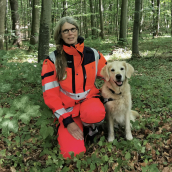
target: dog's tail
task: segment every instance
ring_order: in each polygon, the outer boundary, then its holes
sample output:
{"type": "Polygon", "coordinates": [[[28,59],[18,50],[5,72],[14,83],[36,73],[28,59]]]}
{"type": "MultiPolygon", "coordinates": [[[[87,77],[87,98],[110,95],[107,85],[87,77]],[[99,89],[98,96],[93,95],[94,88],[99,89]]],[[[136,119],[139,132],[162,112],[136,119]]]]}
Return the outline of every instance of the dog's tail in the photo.
{"type": "Polygon", "coordinates": [[[139,113],[137,111],[131,110],[133,117],[135,118],[139,117],[139,113]]]}

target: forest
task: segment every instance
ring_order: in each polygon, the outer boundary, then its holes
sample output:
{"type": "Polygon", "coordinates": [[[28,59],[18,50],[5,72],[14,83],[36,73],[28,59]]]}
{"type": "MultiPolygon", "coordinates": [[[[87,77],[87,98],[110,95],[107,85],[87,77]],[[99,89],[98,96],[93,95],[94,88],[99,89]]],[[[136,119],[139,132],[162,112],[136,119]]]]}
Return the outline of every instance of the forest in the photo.
{"type": "MultiPolygon", "coordinates": [[[[138,171],[149,172],[168,172],[172,171],[172,70],[172,0],[81,0],[0,0],[0,172],[56,172],[60,171],[65,172],[83,171],[94,172],[130,172],[138,171]],[[131,86],[132,102],[132,109],[139,111],[139,118],[134,122],[132,122],[132,132],[134,139],[130,141],[125,140],[124,128],[115,129],[115,139],[111,144],[107,140],[107,131],[104,127],[105,123],[100,128],[100,132],[93,142],[86,142],[87,153],[78,155],[75,157],[71,153],[72,159],[64,159],[60,153],[57,141],[56,128],[52,116],[52,111],[44,104],[41,82],[41,70],[43,61],[56,47],[53,37],[55,27],[60,18],[65,16],[73,16],[79,24],[79,33],[84,39],[85,46],[89,46],[101,52],[108,61],[119,60],[126,61],[134,67],[135,72],[129,81],[131,86]]],[[[101,89],[103,82],[97,78],[96,86],[101,89]]]]}

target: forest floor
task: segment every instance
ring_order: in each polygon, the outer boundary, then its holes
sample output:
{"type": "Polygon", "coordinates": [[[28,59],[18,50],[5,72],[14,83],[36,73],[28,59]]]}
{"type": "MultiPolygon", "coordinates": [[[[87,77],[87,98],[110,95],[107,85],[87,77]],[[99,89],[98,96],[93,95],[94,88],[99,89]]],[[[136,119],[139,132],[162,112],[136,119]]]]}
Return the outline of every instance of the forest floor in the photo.
{"type": "MultiPolygon", "coordinates": [[[[98,135],[93,143],[86,142],[87,152],[71,159],[64,160],[59,153],[59,148],[56,139],[53,121],[51,117],[52,113],[45,105],[42,97],[41,80],[40,74],[41,72],[41,63],[37,64],[37,52],[27,53],[27,45],[20,49],[16,48],[8,51],[1,51],[0,54],[3,60],[0,64],[0,139],[0,172],[15,172],[19,171],[34,172],[78,171],[103,172],[119,171],[130,172],[138,171],[149,172],[172,172],[172,75],[172,37],[161,37],[153,39],[149,37],[144,37],[139,42],[139,47],[141,58],[131,59],[131,41],[130,39],[127,46],[119,46],[116,42],[115,38],[111,37],[111,39],[99,40],[85,40],[86,45],[97,49],[105,56],[107,60],[124,60],[131,64],[135,70],[135,74],[131,77],[130,81],[133,105],[133,109],[138,111],[140,116],[133,124],[132,132],[134,139],[131,141],[127,141],[124,136],[124,128],[115,129],[115,140],[111,143],[107,143],[107,130],[101,127],[98,135]]],[[[96,80],[96,86],[100,88],[103,82],[96,80]]],[[[53,51],[53,46],[49,51],[53,51]]]]}

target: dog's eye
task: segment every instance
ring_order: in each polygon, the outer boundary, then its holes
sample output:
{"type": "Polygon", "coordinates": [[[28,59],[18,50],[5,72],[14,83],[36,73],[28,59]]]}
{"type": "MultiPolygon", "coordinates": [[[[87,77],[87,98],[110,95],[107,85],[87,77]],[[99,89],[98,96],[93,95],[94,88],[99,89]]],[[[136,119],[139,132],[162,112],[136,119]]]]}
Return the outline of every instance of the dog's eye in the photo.
{"type": "Polygon", "coordinates": [[[110,70],[113,72],[116,70],[112,69],[110,70]]]}
{"type": "Polygon", "coordinates": [[[121,68],[121,70],[124,70],[124,68],[121,68]]]}

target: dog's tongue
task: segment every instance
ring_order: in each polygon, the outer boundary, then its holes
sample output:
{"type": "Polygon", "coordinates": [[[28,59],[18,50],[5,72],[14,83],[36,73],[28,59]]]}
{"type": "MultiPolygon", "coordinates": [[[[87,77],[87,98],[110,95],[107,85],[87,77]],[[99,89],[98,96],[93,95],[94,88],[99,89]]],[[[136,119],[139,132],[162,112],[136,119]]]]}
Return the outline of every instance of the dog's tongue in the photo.
{"type": "Polygon", "coordinates": [[[122,85],[122,82],[117,82],[117,85],[122,85]]]}

